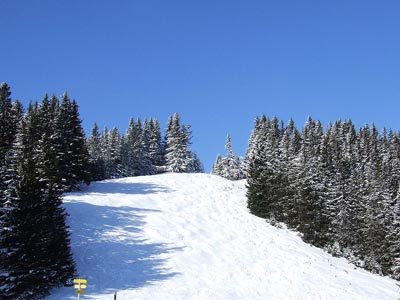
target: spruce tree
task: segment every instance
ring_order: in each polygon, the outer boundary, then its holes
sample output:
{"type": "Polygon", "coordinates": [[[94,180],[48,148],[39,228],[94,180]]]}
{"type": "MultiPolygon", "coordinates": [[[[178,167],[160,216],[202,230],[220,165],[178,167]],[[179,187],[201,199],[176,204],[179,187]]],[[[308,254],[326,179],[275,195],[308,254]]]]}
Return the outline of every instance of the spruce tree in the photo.
{"type": "MultiPolygon", "coordinates": [[[[0,174],[6,172],[5,165],[5,159],[8,153],[11,149],[13,143],[15,139],[19,125],[22,119],[23,111],[22,104],[18,101],[13,102],[12,104],[10,87],[5,83],[1,83],[0,86],[0,174]]],[[[0,216],[3,199],[2,193],[5,188],[4,176],[0,176],[0,216]]]]}
{"type": "Polygon", "coordinates": [[[74,99],[72,102],[68,97],[67,93],[64,93],[62,97],[61,102],[56,120],[56,131],[55,133],[56,143],[59,153],[59,176],[65,191],[77,190],[82,182],[89,183],[88,162],[88,158],[89,156],[86,147],[84,134],[79,115],[78,106],[74,99]]]}
{"type": "Polygon", "coordinates": [[[190,125],[180,125],[180,118],[177,112],[171,117],[169,117],[167,125],[165,138],[166,150],[166,170],[169,172],[188,172],[190,165],[192,162],[191,153],[188,148],[190,144],[191,136],[190,125]]]}
{"type": "Polygon", "coordinates": [[[2,280],[3,284],[0,292],[5,298],[16,299],[32,299],[41,298],[50,288],[64,284],[74,275],[75,270],[70,251],[68,233],[65,223],[65,213],[61,205],[61,196],[62,188],[58,186],[53,175],[54,160],[57,154],[47,133],[43,133],[42,137],[37,139],[40,126],[40,120],[37,106],[31,105],[12,148],[7,158],[7,182],[5,208],[5,212],[2,217],[1,240],[2,255],[0,268],[5,276],[2,280]]]}
{"type": "Polygon", "coordinates": [[[101,138],[98,127],[95,122],[92,128],[91,133],[86,142],[86,146],[88,151],[89,157],[89,170],[91,174],[91,178],[96,181],[100,180],[105,179],[104,168],[104,159],[101,147],[101,138]]]}
{"type": "Polygon", "coordinates": [[[227,152],[226,157],[217,156],[217,159],[214,164],[212,168],[212,174],[220,176],[230,180],[238,180],[244,178],[244,172],[242,169],[242,164],[239,158],[233,153],[232,146],[231,138],[228,133],[226,140],[225,148],[227,152]]]}
{"type": "Polygon", "coordinates": [[[147,133],[148,148],[149,154],[149,158],[153,167],[157,170],[158,168],[158,171],[163,164],[164,163],[163,159],[163,155],[164,157],[160,126],[157,120],[158,119],[155,119],[151,118],[149,122],[147,133]]]}
{"type": "Polygon", "coordinates": [[[217,155],[217,156],[214,163],[213,164],[211,170],[211,174],[219,176],[223,175],[222,174],[222,170],[223,166],[222,163],[222,159],[221,155],[217,155]]]}
{"type": "Polygon", "coordinates": [[[124,172],[122,165],[121,154],[121,138],[119,133],[117,127],[113,127],[113,128],[110,133],[109,138],[109,162],[108,166],[109,170],[108,170],[110,178],[120,178],[124,172]]]}
{"type": "Polygon", "coordinates": [[[191,163],[189,167],[189,172],[194,173],[203,173],[204,171],[204,169],[199,157],[198,156],[195,152],[192,152],[192,159],[191,163]]]}

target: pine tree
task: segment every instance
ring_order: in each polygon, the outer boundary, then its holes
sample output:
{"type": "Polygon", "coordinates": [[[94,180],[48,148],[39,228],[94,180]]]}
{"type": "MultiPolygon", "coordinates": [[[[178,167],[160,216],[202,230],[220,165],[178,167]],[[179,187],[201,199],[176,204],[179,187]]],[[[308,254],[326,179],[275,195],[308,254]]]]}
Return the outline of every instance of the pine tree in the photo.
{"type": "Polygon", "coordinates": [[[109,153],[108,172],[110,177],[113,178],[120,178],[124,172],[122,167],[121,152],[121,138],[119,133],[117,127],[113,127],[113,128],[110,133],[109,138],[109,153]]]}
{"type": "Polygon", "coordinates": [[[217,156],[213,165],[212,166],[211,170],[211,174],[219,176],[223,175],[222,174],[222,167],[223,169],[222,163],[222,159],[221,155],[217,155],[217,156]]]}
{"type": "Polygon", "coordinates": [[[242,164],[239,157],[235,156],[233,152],[232,147],[231,138],[228,133],[226,140],[225,148],[227,152],[227,156],[222,158],[221,156],[217,156],[217,159],[213,166],[212,170],[212,174],[220,176],[230,180],[238,180],[244,178],[244,172],[242,169],[242,164]]]}
{"type": "Polygon", "coordinates": [[[273,222],[276,220],[281,221],[283,217],[282,205],[279,201],[285,193],[285,188],[287,184],[282,173],[279,172],[278,148],[280,136],[277,117],[271,121],[264,116],[257,122],[253,135],[252,144],[253,148],[247,152],[247,175],[248,189],[247,193],[248,201],[248,206],[251,212],[255,215],[269,219],[273,222]]]}
{"type": "Polygon", "coordinates": [[[81,121],[79,115],[78,106],[74,99],[72,102],[68,97],[67,93],[63,94],[56,121],[56,142],[59,153],[59,176],[61,179],[65,191],[70,191],[78,189],[81,183],[84,182],[89,183],[89,179],[90,175],[87,170],[88,168],[88,159],[89,155],[86,148],[84,133],[81,125],[81,121]]]}
{"type": "Polygon", "coordinates": [[[136,176],[143,175],[147,172],[150,167],[150,163],[146,152],[145,147],[147,147],[144,142],[144,138],[142,124],[139,118],[136,123],[131,117],[129,124],[129,126],[125,134],[124,140],[123,161],[127,169],[128,176],[136,176]]]}
{"type": "Polygon", "coordinates": [[[236,180],[243,179],[243,173],[241,169],[240,163],[240,159],[235,155],[234,154],[232,148],[232,144],[230,135],[228,134],[226,139],[226,143],[225,148],[227,152],[226,161],[226,176],[227,177],[223,176],[224,177],[231,180],[236,180]]]}
{"type": "Polygon", "coordinates": [[[191,136],[190,125],[180,125],[180,117],[176,112],[172,117],[169,117],[166,130],[165,145],[166,143],[166,170],[169,172],[188,172],[190,165],[192,161],[191,153],[188,148],[190,144],[191,136]]]}
{"type": "Polygon", "coordinates": [[[89,137],[86,142],[86,146],[88,150],[89,156],[89,170],[91,174],[91,178],[95,181],[105,179],[104,160],[101,147],[101,138],[98,127],[96,123],[94,123],[89,137]]]}
{"type": "Polygon", "coordinates": [[[10,87],[4,82],[0,84],[0,162],[3,163],[6,154],[11,148],[11,146],[15,137],[16,132],[16,128],[13,116],[12,107],[13,107],[11,97],[10,99],[11,94],[10,87]]]}
{"type": "Polygon", "coordinates": [[[203,173],[204,171],[204,169],[199,157],[198,156],[196,153],[192,152],[192,161],[189,167],[189,172],[194,173],[203,173]]]}
{"type": "Polygon", "coordinates": [[[159,124],[157,120],[152,118],[149,122],[147,133],[148,148],[149,154],[149,158],[153,167],[159,170],[162,165],[164,164],[163,157],[164,156],[162,143],[161,132],[159,124]]]}
{"type": "Polygon", "coordinates": [[[68,232],[65,223],[65,213],[61,205],[61,196],[62,188],[57,185],[53,175],[54,160],[57,155],[47,132],[37,139],[37,135],[41,126],[37,105],[30,105],[27,115],[22,124],[14,145],[7,158],[7,187],[6,191],[5,212],[2,217],[1,240],[2,255],[0,260],[3,277],[0,294],[7,298],[14,299],[36,299],[46,294],[49,288],[64,284],[74,275],[75,270],[69,246],[68,232]]]}
{"type": "MultiPolygon", "coordinates": [[[[13,102],[12,104],[10,87],[5,83],[1,83],[0,86],[0,174],[6,171],[5,168],[5,159],[7,154],[11,149],[13,143],[15,139],[19,125],[22,119],[23,111],[22,104],[18,101],[13,102]]],[[[3,200],[2,192],[5,188],[5,184],[3,176],[0,176],[0,211],[2,206],[3,200]]]]}

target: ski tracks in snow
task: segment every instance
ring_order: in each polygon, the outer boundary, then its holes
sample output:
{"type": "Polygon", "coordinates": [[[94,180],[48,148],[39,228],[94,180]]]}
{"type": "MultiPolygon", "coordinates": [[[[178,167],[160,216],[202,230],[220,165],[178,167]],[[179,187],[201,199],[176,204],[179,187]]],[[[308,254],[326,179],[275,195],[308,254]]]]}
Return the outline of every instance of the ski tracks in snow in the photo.
{"type": "MultiPolygon", "coordinates": [[[[72,240],[74,254],[78,261],[78,272],[88,278],[90,287],[85,299],[112,299],[112,293],[118,290],[118,299],[157,299],[240,300],[250,299],[293,300],[333,299],[350,300],[396,300],[398,294],[393,280],[376,276],[353,267],[343,259],[334,258],[319,249],[303,243],[297,235],[289,230],[276,228],[249,213],[246,207],[245,182],[231,182],[219,177],[203,174],[165,174],[154,176],[128,178],[96,183],[85,192],[66,195],[66,207],[71,216],[72,240]]],[[[71,290],[61,289],[53,294],[51,299],[73,299],[71,290]]]]}

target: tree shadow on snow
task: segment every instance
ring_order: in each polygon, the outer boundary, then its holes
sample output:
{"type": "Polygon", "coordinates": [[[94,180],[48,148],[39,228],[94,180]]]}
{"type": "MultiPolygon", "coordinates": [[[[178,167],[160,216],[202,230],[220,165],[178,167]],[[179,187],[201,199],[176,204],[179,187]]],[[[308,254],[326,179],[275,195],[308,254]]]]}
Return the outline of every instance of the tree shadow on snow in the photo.
{"type": "Polygon", "coordinates": [[[170,188],[150,183],[140,183],[124,182],[119,179],[118,181],[112,180],[108,180],[91,183],[91,185],[83,189],[84,192],[89,193],[93,190],[93,192],[97,193],[120,194],[153,194],[169,192],[174,191],[170,189],[170,188]]]}
{"type": "Polygon", "coordinates": [[[64,203],[69,216],[68,220],[71,230],[71,242],[74,258],[76,262],[79,276],[88,280],[88,286],[84,294],[92,295],[103,293],[112,293],[118,290],[139,288],[143,286],[150,285],[158,281],[166,280],[178,274],[165,267],[166,259],[162,257],[169,253],[182,250],[167,244],[157,243],[151,243],[144,238],[143,231],[146,215],[160,212],[155,210],[126,207],[119,207],[99,206],[86,203],[73,201],[64,203]]]}

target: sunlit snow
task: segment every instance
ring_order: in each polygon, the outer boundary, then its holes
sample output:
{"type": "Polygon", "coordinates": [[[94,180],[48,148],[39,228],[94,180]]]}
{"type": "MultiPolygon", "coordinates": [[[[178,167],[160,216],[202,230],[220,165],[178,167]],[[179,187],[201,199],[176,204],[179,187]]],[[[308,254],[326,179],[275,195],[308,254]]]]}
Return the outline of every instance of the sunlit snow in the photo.
{"type": "MultiPolygon", "coordinates": [[[[234,300],[254,299],[289,300],[335,299],[348,300],[397,300],[400,296],[395,280],[371,274],[348,264],[346,260],[332,257],[323,251],[304,243],[294,232],[269,226],[265,221],[250,214],[246,208],[245,181],[233,182],[214,176],[203,174],[165,174],[154,176],[127,178],[94,183],[80,193],[67,194],[64,201],[72,232],[72,247],[80,278],[88,279],[88,286],[82,299],[112,299],[116,291],[118,300],[148,299],[155,300],[221,299],[234,300]]],[[[47,299],[76,299],[74,287],[56,290],[47,299]]]]}

